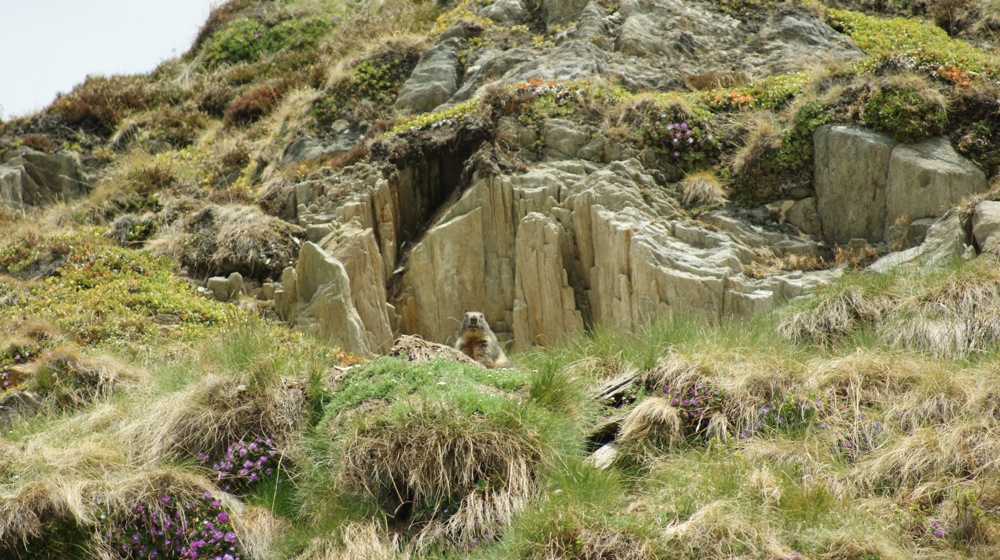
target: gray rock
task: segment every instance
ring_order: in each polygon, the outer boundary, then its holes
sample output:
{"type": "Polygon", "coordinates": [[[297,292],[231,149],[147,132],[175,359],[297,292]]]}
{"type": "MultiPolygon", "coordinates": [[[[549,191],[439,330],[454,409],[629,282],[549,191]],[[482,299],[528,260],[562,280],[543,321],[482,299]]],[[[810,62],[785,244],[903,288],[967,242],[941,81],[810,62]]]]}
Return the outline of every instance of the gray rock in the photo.
{"type": "Polygon", "coordinates": [[[230,285],[228,279],[224,277],[219,276],[209,278],[206,287],[216,300],[222,302],[228,302],[230,295],[230,285]]]}
{"type": "Polygon", "coordinates": [[[981,252],[997,255],[1000,251],[1000,205],[999,201],[983,201],[976,205],[972,218],[973,232],[973,237],[981,252]]]}
{"type": "Polygon", "coordinates": [[[515,279],[515,298],[513,304],[513,332],[518,333],[515,342],[521,345],[551,345],[563,337],[581,332],[584,328],[583,318],[577,307],[573,288],[569,284],[564,258],[572,258],[568,231],[555,219],[536,212],[528,213],[521,221],[516,234],[515,279]]]}
{"type": "Polygon", "coordinates": [[[927,237],[927,233],[930,228],[937,220],[934,218],[922,218],[913,221],[908,224],[906,230],[903,235],[900,249],[904,250],[915,247],[923,243],[927,237]]]}
{"type": "Polygon", "coordinates": [[[541,10],[544,15],[547,27],[554,24],[563,23],[578,19],[581,10],[588,4],[589,0],[542,0],[540,4],[541,10]]]}
{"type": "Polygon", "coordinates": [[[366,348],[372,352],[383,353],[389,350],[395,337],[392,326],[395,312],[387,302],[385,268],[374,233],[371,229],[362,227],[358,219],[354,219],[346,224],[341,225],[318,244],[333,257],[342,263],[351,283],[351,301],[358,314],[365,333],[366,348]]]}
{"type": "Polygon", "coordinates": [[[238,299],[244,290],[245,283],[242,275],[238,272],[232,272],[227,279],[230,287],[229,295],[231,299],[238,299]]]}
{"type": "Polygon", "coordinates": [[[515,25],[521,22],[526,16],[525,6],[521,0],[495,0],[482,10],[481,15],[492,20],[498,25],[507,26],[515,25]]]}
{"type": "Polygon", "coordinates": [[[893,149],[889,165],[886,198],[886,226],[892,225],[900,218],[912,220],[942,215],[946,211],[960,204],[963,199],[987,190],[986,177],[982,170],[955,152],[947,138],[933,138],[917,144],[900,144],[893,149]]]}
{"type": "Polygon", "coordinates": [[[619,452],[618,447],[614,442],[604,445],[599,448],[584,461],[593,466],[599,470],[603,470],[612,465],[618,456],[619,452]]]}
{"type": "Polygon", "coordinates": [[[964,223],[959,212],[951,211],[936,221],[928,230],[925,241],[920,245],[907,250],[888,254],[870,265],[867,269],[877,272],[886,272],[903,265],[926,267],[938,267],[945,266],[958,260],[970,258],[975,254],[970,251],[970,240],[964,223]]]}
{"type": "Polygon", "coordinates": [[[310,136],[302,136],[289,143],[282,155],[280,166],[287,166],[299,162],[318,158],[326,155],[335,156],[349,151],[356,147],[363,137],[363,132],[359,129],[348,126],[341,129],[333,134],[332,139],[324,141],[310,136]]]}
{"type": "Polygon", "coordinates": [[[329,234],[333,232],[334,228],[332,224],[325,223],[321,224],[311,224],[306,227],[306,239],[311,242],[317,243],[329,234]]]}
{"type": "Polygon", "coordinates": [[[808,197],[794,202],[787,210],[784,217],[787,222],[795,226],[805,233],[811,235],[816,235],[821,233],[821,224],[815,197],[808,197]]]}
{"type": "Polygon", "coordinates": [[[579,125],[571,121],[559,119],[546,119],[542,126],[542,135],[544,139],[543,157],[550,159],[592,159],[594,150],[590,149],[587,154],[581,154],[582,149],[590,144],[596,135],[597,129],[583,125],[579,125]]]}
{"type": "Polygon", "coordinates": [[[866,55],[846,36],[832,29],[822,21],[813,16],[793,11],[777,11],[770,16],[763,27],[754,37],[748,46],[748,62],[770,75],[791,73],[802,69],[804,64],[811,62],[815,64],[823,60],[840,63],[861,59],[866,55]]]}
{"type": "Polygon", "coordinates": [[[425,52],[409,77],[401,88],[395,105],[397,109],[415,112],[426,112],[431,111],[448,100],[458,89],[461,44],[459,39],[448,39],[425,52]]]}
{"type": "Polygon", "coordinates": [[[830,243],[843,244],[854,238],[863,238],[872,241],[881,241],[885,230],[885,193],[889,163],[892,152],[893,142],[888,136],[855,126],[825,125],[817,129],[814,136],[815,148],[815,177],[816,203],[823,235],[830,243]]]}
{"type": "Polygon", "coordinates": [[[17,151],[0,166],[0,203],[16,208],[28,206],[38,206],[79,197],[90,191],[75,158],[70,154],[63,152],[48,154],[24,148],[17,151]]]}

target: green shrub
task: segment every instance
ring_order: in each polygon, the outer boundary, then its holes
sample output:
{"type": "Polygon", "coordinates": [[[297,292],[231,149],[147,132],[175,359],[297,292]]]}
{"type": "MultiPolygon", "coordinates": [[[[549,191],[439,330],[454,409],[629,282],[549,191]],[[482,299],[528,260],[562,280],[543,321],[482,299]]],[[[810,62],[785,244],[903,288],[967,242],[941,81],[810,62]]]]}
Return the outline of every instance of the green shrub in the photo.
{"type": "Polygon", "coordinates": [[[157,315],[174,315],[178,321],[171,331],[178,334],[195,332],[201,327],[214,324],[224,319],[226,306],[199,296],[189,284],[175,276],[173,264],[165,259],[154,257],[150,253],[114,247],[109,240],[95,232],[91,234],[77,234],[14,240],[0,251],[0,272],[8,273],[36,268],[39,261],[51,260],[45,255],[62,254],[63,258],[54,262],[55,274],[30,287],[28,296],[18,307],[0,309],[0,324],[14,323],[17,317],[35,316],[49,320],[82,344],[92,344],[148,340],[162,333],[159,326],[150,319],[157,315]]]}
{"type": "Polygon", "coordinates": [[[214,35],[204,48],[204,61],[209,67],[244,62],[255,62],[264,55],[285,50],[302,50],[315,46],[331,25],[327,22],[319,19],[304,19],[294,18],[282,21],[270,28],[256,19],[242,18],[231,21],[214,35]]]}
{"type": "Polygon", "coordinates": [[[399,52],[390,50],[376,55],[361,62],[351,69],[345,77],[330,87],[314,104],[312,110],[314,116],[321,127],[329,124],[340,118],[349,118],[353,120],[368,120],[385,118],[389,113],[399,91],[405,81],[409,77],[419,58],[419,53],[412,51],[399,52]]]}
{"type": "Polygon", "coordinates": [[[928,98],[912,87],[894,89],[884,89],[873,94],[864,105],[864,121],[866,125],[892,134],[896,142],[912,142],[942,134],[947,120],[947,113],[940,102],[928,98]]]}
{"type": "Polygon", "coordinates": [[[257,60],[265,50],[267,28],[257,20],[242,18],[228,23],[224,28],[214,34],[205,49],[205,61],[210,66],[216,66],[222,64],[232,64],[240,62],[257,60]]]}

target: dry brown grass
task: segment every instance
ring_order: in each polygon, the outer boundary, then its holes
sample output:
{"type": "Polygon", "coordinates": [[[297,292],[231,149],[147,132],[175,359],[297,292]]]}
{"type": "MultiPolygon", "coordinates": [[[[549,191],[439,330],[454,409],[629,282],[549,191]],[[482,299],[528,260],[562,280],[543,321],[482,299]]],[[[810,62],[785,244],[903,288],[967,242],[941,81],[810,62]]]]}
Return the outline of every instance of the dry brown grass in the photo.
{"type": "Polygon", "coordinates": [[[376,523],[351,523],[342,529],[342,543],[322,541],[315,542],[296,558],[300,560],[408,560],[413,556],[408,550],[402,547],[398,535],[390,537],[386,528],[376,523]]]}
{"type": "Polygon", "coordinates": [[[1000,272],[986,269],[973,276],[951,279],[901,303],[897,320],[887,323],[884,333],[889,342],[899,346],[926,350],[938,357],[951,358],[992,351],[1000,341],[1000,272]]]}
{"type": "Polygon", "coordinates": [[[268,437],[280,442],[300,429],[304,420],[305,398],[300,387],[280,385],[268,386],[255,390],[236,380],[215,376],[209,376],[183,391],[169,395],[152,403],[142,416],[134,419],[122,427],[122,436],[132,453],[147,457],[195,457],[201,452],[213,457],[223,456],[228,445],[243,439],[258,436],[268,437]]]}
{"type": "Polygon", "coordinates": [[[682,197],[682,202],[687,208],[704,207],[710,208],[723,205],[728,202],[723,184],[713,172],[706,171],[687,175],[681,183],[682,197]]]}
{"type": "Polygon", "coordinates": [[[162,239],[153,246],[177,258],[193,273],[200,275],[228,274],[239,271],[244,277],[266,279],[277,277],[285,267],[293,263],[298,253],[299,240],[305,236],[302,228],[264,214],[257,206],[234,205],[226,206],[210,205],[186,218],[182,234],[168,228],[163,235],[175,237],[162,239]]]}
{"type": "Polygon", "coordinates": [[[732,165],[734,170],[737,174],[745,174],[758,167],[768,160],[782,145],[781,134],[782,127],[773,113],[767,112],[761,112],[750,117],[744,145],[733,155],[732,165]]]}
{"type": "Polygon", "coordinates": [[[821,297],[821,302],[811,310],[794,313],[785,318],[778,326],[778,333],[795,342],[810,342],[822,345],[832,344],[862,326],[879,324],[887,315],[893,312],[895,305],[892,299],[884,295],[868,295],[861,287],[851,286],[832,296],[821,297]]]}
{"type": "Polygon", "coordinates": [[[642,446],[649,445],[668,447],[684,440],[684,436],[678,410],[671,406],[668,399],[660,397],[652,397],[642,401],[629,413],[622,425],[618,438],[625,443],[633,443],[642,446]]]}

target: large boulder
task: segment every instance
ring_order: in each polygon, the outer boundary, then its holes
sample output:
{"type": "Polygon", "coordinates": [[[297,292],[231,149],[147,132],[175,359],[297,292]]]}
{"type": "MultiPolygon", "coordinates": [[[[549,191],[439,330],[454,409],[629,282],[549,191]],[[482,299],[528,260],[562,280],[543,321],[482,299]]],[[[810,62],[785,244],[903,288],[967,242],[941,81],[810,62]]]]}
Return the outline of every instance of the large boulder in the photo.
{"type": "Polygon", "coordinates": [[[0,164],[0,203],[17,208],[42,205],[75,198],[87,193],[89,188],[77,161],[71,154],[64,152],[49,154],[26,148],[15,151],[15,152],[0,164]]]}
{"type": "Polygon", "coordinates": [[[437,45],[425,52],[400,90],[396,103],[396,108],[418,112],[431,111],[448,100],[457,91],[459,83],[460,53],[460,41],[455,37],[437,45]]]}
{"type": "Polygon", "coordinates": [[[833,243],[843,244],[855,238],[862,238],[871,241],[881,240],[885,230],[885,216],[887,173],[894,143],[891,138],[883,134],[858,127],[842,125],[826,125],[818,128],[814,136],[816,205],[824,238],[833,243]]]}
{"type": "Polygon", "coordinates": [[[976,205],[972,218],[973,236],[976,243],[982,253],[1000,254],[1000,201],[984,201],[976,205]]]}
{"type": "Polygon", "coordinates": [[[886,200],[886,227],[890,227],[900,219],[909,220],[943,215],[947,211],[957,206],[965,199],[987,190],[986,176],[980,168],[957,153],[946,138],[933,138],[917,144],[902,144],[894,147],[888,169],[886,200]]]}

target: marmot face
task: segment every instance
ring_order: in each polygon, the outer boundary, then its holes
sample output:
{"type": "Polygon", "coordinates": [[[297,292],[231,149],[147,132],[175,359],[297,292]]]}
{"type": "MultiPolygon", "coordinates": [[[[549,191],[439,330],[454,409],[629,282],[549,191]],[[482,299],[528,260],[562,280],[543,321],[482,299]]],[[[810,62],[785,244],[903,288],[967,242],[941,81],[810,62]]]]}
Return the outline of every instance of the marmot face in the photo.
{"type": "Polygon", "coordinates": [[[480,312],[471,311],[466,313],[463,321],[462,330],[488,330],[489,327],[485,318],[484,314],[480,312]]]}

